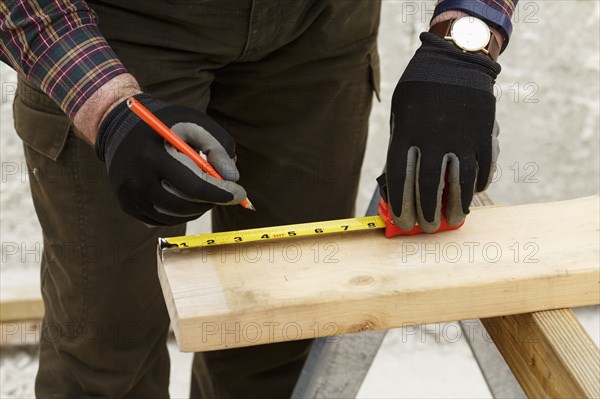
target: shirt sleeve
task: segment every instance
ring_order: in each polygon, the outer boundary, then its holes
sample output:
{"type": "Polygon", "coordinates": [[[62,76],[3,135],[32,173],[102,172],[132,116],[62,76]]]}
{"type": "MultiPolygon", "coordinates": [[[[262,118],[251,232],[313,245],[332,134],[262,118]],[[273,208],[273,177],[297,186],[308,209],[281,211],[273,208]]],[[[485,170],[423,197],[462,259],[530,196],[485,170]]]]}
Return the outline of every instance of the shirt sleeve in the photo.
{"type": "MultiPolygon", "coordinates": [[[[484,4],[492,9],[496,10],[500,12],[510,19],[512,16],[516,6],[519,0],[477,0],[475,1],[471,0],[472,3],[478,2],[484,4]]],[[[438,4],[446,1],[450,4],[453,0],[438,0],[438,4]]]]}
{"type": "Polygon", "coordinates": [[[84,0],[3,0],[0,4],[0,59],[25,76],[56,102],[71,119],[85,102],[89,98],[104,84],[113,78],[127,72],[124,67],[97,28],[97,17],[84,0]]]}

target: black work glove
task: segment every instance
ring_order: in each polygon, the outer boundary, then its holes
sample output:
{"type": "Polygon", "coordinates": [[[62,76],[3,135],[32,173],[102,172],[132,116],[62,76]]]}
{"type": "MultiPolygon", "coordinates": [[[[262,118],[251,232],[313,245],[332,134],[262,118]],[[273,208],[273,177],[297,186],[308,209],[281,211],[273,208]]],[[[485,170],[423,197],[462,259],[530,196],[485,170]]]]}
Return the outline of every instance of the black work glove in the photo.
{"type": "Polygon", "coordinates": [[[386,172],[378,180],[382,189],[382,195],[388,202],[392,210],[394,222],[403,230],[411,230],[417,222],[426,233],[436,232],[441,223],[442,197],[447,173],[448,195],[446,217],[449,224],[455,226],[463,222],[467,214],[474,192],[480,192],[486,189],[492,179],[499,150],[497,139],[499,130],[495,120],[495,110],[496,100],[493,93],[494,82],[501,69],[500,65],[483,55],[462,52],[455,45],[427,32],[420,35],[422,45],[416,52],[400,80],[393,95],[391,113],[391,137],[387,154],[386,172]]]}
{"type": "Polygon", "coordinates": [[[235,142],[228,133],[205,114],[192,108],[170,105],[145,94],[139,94],[134,97],[192,147],[205,154],[209,162],[225,180],[221,181],[206,174],[189,158],[175,149],[128,108],[125,101],[116,106],[105,118],[101,124],[96,143],[97,155],[106,163],[110,184],[122,210],[131,216],[149,225],[175,225],[198,218],[216,204],[228,205],[241,203],[246,196],[245,190],[234,182],[238,180],[239,173],[235,165],[235,142]]]}

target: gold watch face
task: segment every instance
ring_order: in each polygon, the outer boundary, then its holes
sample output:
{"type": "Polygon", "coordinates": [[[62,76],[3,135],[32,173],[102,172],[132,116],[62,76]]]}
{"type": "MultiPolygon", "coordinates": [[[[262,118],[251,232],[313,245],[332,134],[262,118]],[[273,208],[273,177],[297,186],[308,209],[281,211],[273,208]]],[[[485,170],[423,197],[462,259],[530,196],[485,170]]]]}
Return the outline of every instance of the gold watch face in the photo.
{"type": "Polygon", "coordinates": [[[489,43],[491,36],[491,32],[487,24],[481,20],[477,18],[469,16],[465,16],[456,20],[453,24],[451,30],[451,36],[456,45],[462,49],[471,52],[479,51],[485,49],[489,43]]]}

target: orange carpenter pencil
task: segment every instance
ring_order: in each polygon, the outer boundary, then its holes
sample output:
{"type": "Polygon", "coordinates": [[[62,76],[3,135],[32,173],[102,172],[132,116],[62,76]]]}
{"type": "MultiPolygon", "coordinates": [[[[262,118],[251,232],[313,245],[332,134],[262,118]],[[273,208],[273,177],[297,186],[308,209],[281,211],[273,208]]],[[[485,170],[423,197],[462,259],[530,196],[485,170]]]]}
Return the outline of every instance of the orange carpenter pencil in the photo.
{"type": "MultiPolygon", "coordinates": [[[[181,138],[170,129],[144,106],[133,97],[127,98],[127,106],[150,127],[160,135],[175,148],[187,156],[199,167],[206,173],[215,178],[220,180],[224,180],[212,166],[181,138]]],[[[247,209],[256,210],[247,197],[239,204],[247,209]]]]}

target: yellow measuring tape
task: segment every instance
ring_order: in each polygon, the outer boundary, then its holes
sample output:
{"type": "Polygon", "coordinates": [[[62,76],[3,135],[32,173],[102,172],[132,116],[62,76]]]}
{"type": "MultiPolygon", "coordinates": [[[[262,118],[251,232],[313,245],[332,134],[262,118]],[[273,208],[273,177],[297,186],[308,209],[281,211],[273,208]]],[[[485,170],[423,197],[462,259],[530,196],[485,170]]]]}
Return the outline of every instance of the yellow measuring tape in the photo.
{"type": "Polygon", "coordinates": [[[385,224],[379,215],[363,217],[317,222],[260,228],[198,235],[161,238],[159,242],[159,248],[162,250],[205,247],[209,246],[270,240],[275,239],[294,238],[324,234],[339,233],[349,231],[358,231],[385,228],[385,224]]]}

